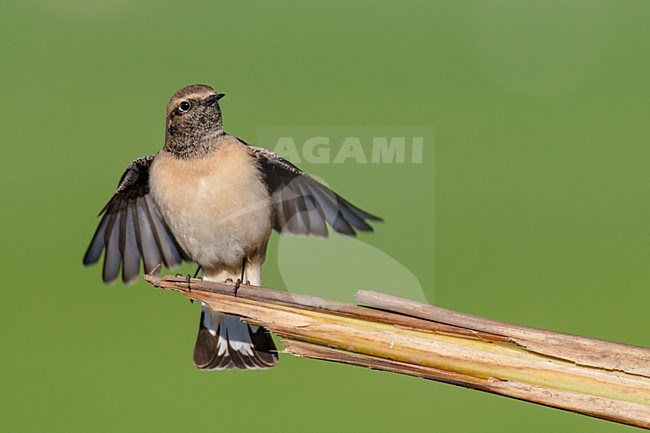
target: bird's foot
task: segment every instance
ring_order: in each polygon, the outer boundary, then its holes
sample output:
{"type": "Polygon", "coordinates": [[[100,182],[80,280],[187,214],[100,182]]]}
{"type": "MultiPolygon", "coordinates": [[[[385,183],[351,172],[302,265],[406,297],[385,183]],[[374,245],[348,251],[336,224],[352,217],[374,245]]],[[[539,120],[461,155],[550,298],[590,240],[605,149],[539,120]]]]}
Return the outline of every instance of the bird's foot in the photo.
{"type": "MultiPolygon", "coordinates": [[[[191,293],[191,277],[188,273],[185,277],[186,278],[186,282],[188,289],[188,293],[191,293]]],[[[190,298],[190,303],[193,304],[194,300],[195,299],[190,298]]]]}
{"type": "MultiPolygon", "coordinates": [[[[178,273],[174,276],[178,278],[183,277],[185,277],[185,283],[187,284],[188,292],[189,293],[191,293],[191,275],[188,274],[184,275],[182,273],[178,273]]],[[[190,298],[190,303],[193,304],[194,300],[190,298]]]]}
{"type": "Polygon", "coordinates": [[[238,278],[235,282],[234,293],[235,298],[237,295],[238,290],[242,282],[241,279],[238,278]]]}
{"type": "Polygon", "coordinates": [[[228,278],[224,281],[227,283],[234,283],[235,287],[234,288],[234,294],[235,298],[237,296],[237,292],[242,282],[239,278],[235,281],[231,278],[228,278]]]}

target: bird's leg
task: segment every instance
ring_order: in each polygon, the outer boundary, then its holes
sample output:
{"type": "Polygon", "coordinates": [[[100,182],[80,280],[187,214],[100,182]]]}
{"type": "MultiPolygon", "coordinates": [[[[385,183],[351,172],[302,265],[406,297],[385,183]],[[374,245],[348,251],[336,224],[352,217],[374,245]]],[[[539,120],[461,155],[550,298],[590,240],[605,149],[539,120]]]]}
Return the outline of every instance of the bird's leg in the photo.
{"type": "Polygon", "coordinates": [[[240,281],[243,282],[244,275],[245,271],[245,267],[247,260],[246,256],[244,256],[242,260],[242,268],[240,277],[240,281]]]}
{"type": "Polygon", "coordinates": [[[235,283],[234,293],[235,297],[237,296],[237,292],[239,288],[243,281],[246,263],[247,259],[245,255],[242,260],[242,268],[240,278],[239,277],[235,283]]]}
{"type": "MultiPolygon", "coordinates": [[[[191,278],[193,278],[197,278],[197,277],[199,273],[202,269],[203,268],[199,265],[193,276],[193,277],[190,276],[190,274],[185,275],[185,278],[188,289],[188,292],[191,293],[191,278]]],[[[176,277],[180,277],[184,275],[181,274],[177,272],[176,277]]],[[[193,305],[194,300],[190,298],[190,303],[192,303],[193,305]]]]}
{"type": "MultiPolygon", "coordinates": [[[[186,278],[186,282],[188,290],[188,293],[191,293],[191,277],[188,273],[185,277],[186,278]]],[[[191,297],[190,299],[190,303],[193,304],[194,301],[191,297]]]]}

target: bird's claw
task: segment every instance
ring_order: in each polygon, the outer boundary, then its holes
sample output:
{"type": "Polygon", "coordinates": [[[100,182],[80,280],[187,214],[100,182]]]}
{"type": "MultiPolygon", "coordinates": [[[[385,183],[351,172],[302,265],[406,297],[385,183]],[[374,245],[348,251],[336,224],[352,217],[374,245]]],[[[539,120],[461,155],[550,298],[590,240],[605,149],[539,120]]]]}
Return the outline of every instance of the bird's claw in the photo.
{"type": "Polygon", "coordinates": [[[238,278],[235,282],[234,293],[235,298],[237,295],[238,290],[242,282],[241,279],[238,278]]]}
{"type": "MultiPolygon", "coordinates": [[[[232,278],[228,278],[224,281],[227,283],[234,283],[234,295],[236,298],[238,290],[243,282],[242,281],[239,277],[237,280],[233,280],[232,278]]],[[[248,281],[244,284],[249,285],[250,285],[250,282],[248,281]]]]}
{"type": "MultiPolygon", "coordinates": [[[[188,290],[188,294],[192,292],[191,287],[191,278],[192,278],[188,273],[185,277],[188,290]]],[[[194,300],[195,299],[190,298],[190,303],[193,304],[194,300]]]]}

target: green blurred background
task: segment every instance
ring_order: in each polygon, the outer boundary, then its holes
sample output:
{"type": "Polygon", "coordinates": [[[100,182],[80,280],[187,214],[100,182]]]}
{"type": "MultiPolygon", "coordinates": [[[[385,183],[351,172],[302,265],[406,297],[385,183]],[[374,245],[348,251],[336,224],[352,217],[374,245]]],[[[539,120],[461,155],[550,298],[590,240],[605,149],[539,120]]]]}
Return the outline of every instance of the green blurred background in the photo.
{"type": "MultiPolygon", "coordinates": [[[[99,267],[83,268],[80,260],[96,225],[96,213],[109,198],[125,166],[136,157],[158,151],[163,139],[164,105],[175,90],[193,82],[209,83],[228,96],[222,101],[227,131],[255,143],[261,126],[288,125],[363,126],[410,125],[435,127],[435,141],[426,141],[422,165],[301,164],[357,204],[386,218],[375,234],[360,236],[357,244],[381,251],[410,271],[437,305],[506,321],[640,345],[649,346],[650,215],[650,99],[649,61],[650,3],[643,1],[332,1],[322,4],[288,1],[194,1],[167,3],[154,1],[4,0],[0,6],[2,165],[2,313],[0,317],[0,430],[6,432],[367,431],[595,432],[632,431],[626,427],[500,397],[413,378],[284,356],[278,368],[264,372],[198,372],[190,360],[198,318],[198,306],[144,284],[103,286],[99,267]]],[[[321,264],[306,280],[332,274],[352,293],[361,276],[384,272],[371,264],[339,271],[320,256],[321,264]]],[[[275,256],[279,239],[274,236],[265,270],[265,282],[270,287],[286,288],[275,256]]],[[[369,285],[390,292],[390,284],[369,285]]]]}

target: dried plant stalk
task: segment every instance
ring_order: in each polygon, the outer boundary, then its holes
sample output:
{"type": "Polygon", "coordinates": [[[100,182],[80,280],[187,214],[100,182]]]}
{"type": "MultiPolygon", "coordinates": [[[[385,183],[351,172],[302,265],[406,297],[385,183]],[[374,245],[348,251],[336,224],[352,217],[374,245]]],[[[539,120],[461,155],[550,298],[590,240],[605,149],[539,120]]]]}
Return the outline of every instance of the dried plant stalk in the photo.
{"type": "Polygon", "coordinates": [[[240,286],[235,298],[233,285],[174,277],[159,278],[147,275],[147,280],[156,287],[180,291],[186,296],[206,303],[218,310],[246,317],[249,322],[266,326],[282,338],[286,354],[350,364],[430,379],[498,394],[634,426],[650,428],[650,349],[508,324],[465,314],[370,291],[360,291],[356,299],[370,308],[251,286],[240,286]]]}

